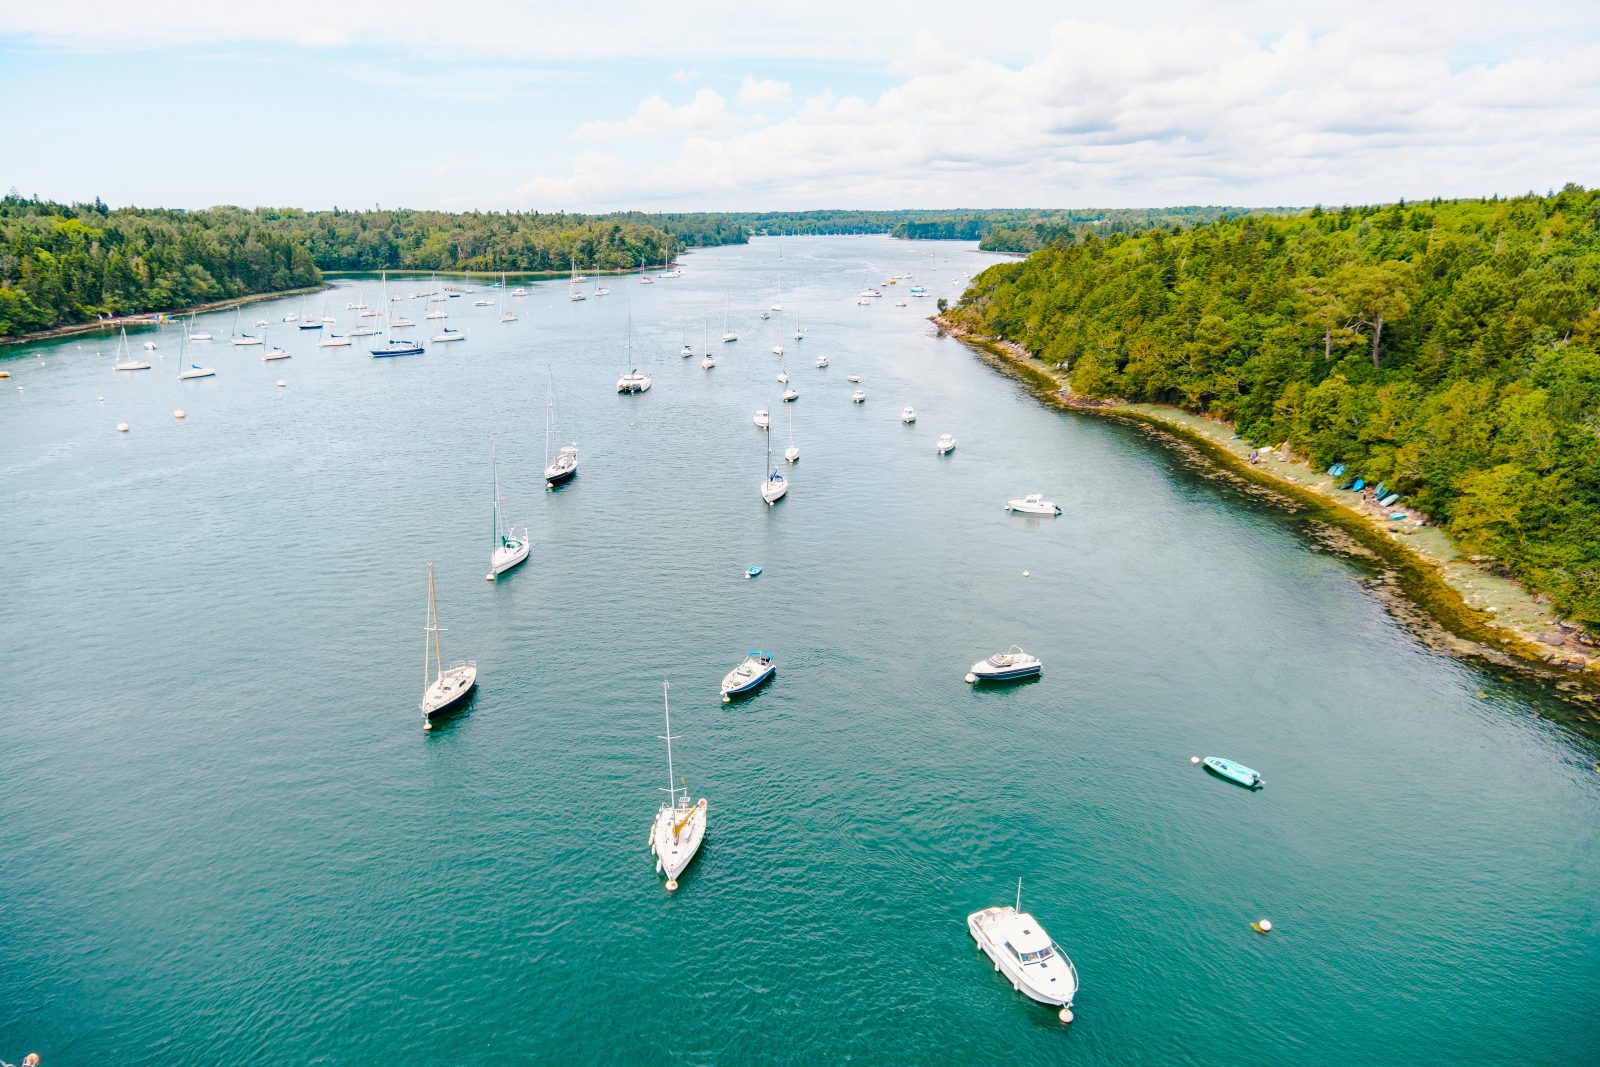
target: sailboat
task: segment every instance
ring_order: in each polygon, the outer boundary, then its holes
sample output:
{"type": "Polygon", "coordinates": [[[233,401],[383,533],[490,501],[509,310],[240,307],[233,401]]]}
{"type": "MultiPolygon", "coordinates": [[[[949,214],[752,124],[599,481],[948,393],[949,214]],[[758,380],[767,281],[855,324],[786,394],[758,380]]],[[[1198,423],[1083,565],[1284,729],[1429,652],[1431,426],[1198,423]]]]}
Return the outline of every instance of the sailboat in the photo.
{"type": "Polygon", "coordinates": [[[547,488],[551,488],[574,477],[578,469],[578,449],[575,443],[562,447],[552,462],[550,452],[555,436],[555,412],[553,396],[553,372],[547,368],[547,399],[545,447],[546,466],[544,472],[547,488]]]}
{"type": "Polygon", "coordinates": [[[180,372],[177,377],[181,381],[214,376],[216,372],[213,368],[201,367],[200,365],[191,363],[185,368],[184,364],[186,360],[186,341],[181,338],[179,356],[180,372]]]}
{"type": "Polygon", "coordinates": [[[728,318],[728,308],[727,299],[725,298],[724,332],[721,339],[725,343],[737,341],[738,338],[736,333],[730,329],[728,318]]]}
{"type": "Polygon", "coordinates": [[[795,322],[795,328],[794,341],[803,341],[804,337],[804,333],[798,315],[796,315],[795,322]]]}
{"type": "MultiPolygon", "coordinates": [[[[641,393],[648,390],[651,385],[651,377],[634,367],[620,376],[617,382],[617,392],[622,393],[641,393]]],[[[627,361],[630,367],[632,363],[631,346],[632,335],[631,312],[628,319],[627,361]]]]}
{"type": "Polygon", "coordinates": [[[195,332],[194,328],[196,324],[197,313],[191,313],[191,319],[189,327],[188,339],[191,343],[195,341],[209,341],[213,340],[213,336],[209,331],[195,332]]]}
{"type": "Polygon", "coordinates": [[[513,311],[508,311],[505,302],[505,281],[506,277],[505,272],[502,272],[500,288],[500,311],[499,320],[502,324],[517,321],[518,315],[513,311]]]}
{"type": "MultiPolygon", "coordinates": [[[[391,314],[388,318],[388,329],[391,331],[398,328],[415,326],[415,322],[407,317],[402,312],[397,318],[391,314]]],[[[386,272],[383,272],[382,277],[386,305],[399,300],[399,297],[390,298],[388,294],[386,272]]]]}
{"type": "Polygon", "coordinates": [[[118,371],[130,371],[151,369],[151,365],[134,357],[128,347],[125,326],[122,327],[114,369],[118,371]]]}
{"type": "Polygon", "coordinates": [[[770,507],[787,494],[788,484],[785,476],[777,471],[772,464],[771,441],[771,433],[764,435],[766,442],[765,476],[761,488],[761,494],[764,501],[770,507]]]}
{"type": "Polygon", "coordinates": [[[448,668],[442,667],[442,649],[438,638],[443,629],[438,623],[433,565],[430,561],[428,573],[428,604],[425,629],[424,688],[420,704],[425,730],[431,730],[433,717],[442,715],[456,708],[476,687],[477,671],[475,660],[457,660],[448,668]],[[430,656],[432,660],[433,676],[429,678],[430,656]]]}
{"type": "MultiPolygon", "coordinates": [[[[791,464],[796,463],[800,457],[800,451],[795,442],[793,412],[793,407],[787,409],[788,415],[790,443],[784,453],[786,461],[791,464]]],[[[786,394],[785,400],[789,399],[786,394]]]]}
{"type": "Polygon", "coordinates": [[[352,335],[339,335],[328,331],[318,343],[318,347],[346,347],[352,345],[352,335]]]}
{"type": "Polygon", "coordinates": [[[498,480],[497,456],[492,444],[492,461],[494,494],[493,511],[494,543],[491,554],[491,567],[485,579],[493,582],[499,575],[523,562],[529,554],[529,539],[526,525],[519,523],[505,526],[498,480]]]}
{"type": "Polygon", "coordinates": [[[571,280],[569,283],[569,301],[581,301],[587,298],[586,294],[578,288],[578,277],[576,271],[575,256],[571,261],[571,280]]]}
{"type": "Polygon", "coordinates": [[[677,878],[696,855],[704,837],[707,818],[707,802],[704,797],[694,804],[690,803],[688,790],[682,787],[673,767],[671,744],[669,691],[671,683],[663,681],[664,718],[667,733],[661,738],[666,741],[669,770],[668,800],[660,808],[654,821],[651,834],[651,852],[656,858],[656,872],[666,874],[665,888],[670,892],[677,889],[677,878]]]}
{"type": "Polygon", "coordinates": [[[709,346],[709,324],[707,319],[705,326],[705,340],[704,338],[705,353],[701,363],[702,367],[707,370],[712,369],[716,364],[716,360],[709,346]]]}
{"type": "Polygon", "coordinates": [[[261,338],[253,335],[239,332],[239,321],[242,310],[242,305],[237,305],[235,319],[230,334],[230,343],[235,346],[246,346],[259,345],[263,343],[261,338]]]}
{"type": "MultiPolygon", "coordinates": [[[[266,347],[261,357],[262,361],[273,361],[291,358],[291,353],[284,349],[275,345],[271,345],[266,347]]],[[[263,331],[263,341],[265,341],[266,331],[263,331]]]]}

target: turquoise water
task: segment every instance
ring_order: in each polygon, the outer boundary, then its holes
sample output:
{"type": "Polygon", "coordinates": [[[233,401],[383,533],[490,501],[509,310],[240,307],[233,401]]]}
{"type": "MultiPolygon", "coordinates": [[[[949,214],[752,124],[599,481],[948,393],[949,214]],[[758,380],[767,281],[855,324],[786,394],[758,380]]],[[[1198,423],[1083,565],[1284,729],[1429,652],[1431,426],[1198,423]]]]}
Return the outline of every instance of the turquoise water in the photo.
{"type": "MultiPolygon", "coordinates": [[[[448,303],[468,342],[378,362],[277,325],[290,362],[216,342],[201,351],[217,378],[177,383],[175,334],[155,332],[157,370],[114,374],[109,340],[73,338],[15,352],[0,397],[5,776],[0,795],[0,1058],[60,1064],[213,1063],[1041,1061],[1089,1063],[1585,1063],[1600,1040],[1600,781],[1590,752],[1549,722],[1540,698],[1423,648],[1389,619],[1349,564],[1311,550],[1295,522],[1199,477],[1125,427],[1047,410],[925,324],[926,304],[856,306],[862,278],[918,266],[943,296],[988,260],[966,245],[820,237],[783,242],[783,298],[808,334],[754,316],[777,296],[774,241],[686,256],[684,277],[572,305],[563,282],[532,285],[513,326],[466,298],[448,303]],[[972,948],[965,914],[1012,898],[1019,875],[1028,906],[1076,962],[1084,983],[1071,1029],[1012,991],[972,948]],[[646,836],[665,782],[659,685],[672,679],[677,770],[711,806],[707,845],[672,897],[653,873],[646,836]],[[419,726],[427,563],[437,566],[446,657],[476,657],[482,688],[465,711],[429,736],[419,726]],[[491,440],[512,518],[533,528],[530,563],[488,584],[491,440]],[[756,406],[771,408],[780,452],[791,410],[801,455],[788,499],[764,508],[756,406]],[[581,475],[554,494],[541,489],[546,366],[554,368],[561,436],[583,447],[581,475]],[[971,662],[1015,641],[1046,661],[1041,681],[987,692],[962,684],[971,662]],[[716,684],[750,647],[777,654],[777,680],[752,701],[722,707],[716,684]],[[1188,757],[1214,753],[1258,768],[1268,785],[1253,794],[1203,775],[1188,757]],[[631,304],[635,359],[656,381],[644,396],[616,396],[631,304]],[[1059,520],[1006,516],[1002,501],[1037,490],[1063,504],[1059,520]],[[708,373],[676,352],[709,319],[719,365],[708,373]],[[802,399],[778,403],[779,340],[802,399]],[[725,298],[740,341],[718,344],[725,298]],[[849,373],[861,373],[868,402],[851,405],[849,373]]],[[[247,308],[276,322],[298,299],[247,308]]],[[[231,315],[201,320],[225,338],[231,315]]]]}

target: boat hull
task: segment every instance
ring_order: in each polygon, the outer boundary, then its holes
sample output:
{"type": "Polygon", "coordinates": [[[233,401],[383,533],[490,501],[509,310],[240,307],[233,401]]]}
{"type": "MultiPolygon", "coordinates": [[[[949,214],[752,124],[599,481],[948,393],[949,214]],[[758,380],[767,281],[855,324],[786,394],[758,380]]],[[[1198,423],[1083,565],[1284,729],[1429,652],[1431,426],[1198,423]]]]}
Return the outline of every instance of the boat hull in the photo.
{"type": "Polygon", "coordinates": [[[464,666],[453,667],[445,671],[424,694],[421,708],[426,729],[433,721],[456,712],[475,690],[477,682],[475,663],[464,666]]]}
{"type": "Polygon", "coordinates": [[[552,486],[562,484],[572,479],[577,473],[577,466],[565,468],[550,467],[545,470],[544,475],[547,484],[552,486]]]}
{"type": "Polygon", "coordinates": [[[529,543],[524,542],[515,542],[511,545],[495,549],[492,555],[490,575],[491,579],[506,572],[522,563],[527,559],[529,552],[529,543]]]}
{"type": "Polygon", "coordinates": [[[762,671],[749,680],[731,683],[728,679],[724,680],[722,694],[723,698],[735,698],[748,695],[753,693],[767,683],[776,673],[775,663],[769,665],[762,671]]]}
{"type": "Polygon", "coordinates": [[[687,809],[665,805],[660,810],[652,827],[651,840],[651,852],[656,857],[658,869],[668,880],[669,888],[696,857],[705,836],[707,802],[703,797],[696,805],[687,809]]]}
{"type": "Polygon", "coordinates": [[[1013,668],[981,670],[981,665],[975,665],[971,673],[975,675],[975,682],[1005,682],[1021,680],[1040,676],[1042,672],[1042,664],[1036,664],[1013,668]]]}
{"type": "Polygon", "coordinates": [[[1264,783],[1258,773],[1251,769],[1228,760],[1215,757],[1206,757],[1202,762],[1205,770],[1214,776],[1251,790],[1261,788],[1264,783]]]}

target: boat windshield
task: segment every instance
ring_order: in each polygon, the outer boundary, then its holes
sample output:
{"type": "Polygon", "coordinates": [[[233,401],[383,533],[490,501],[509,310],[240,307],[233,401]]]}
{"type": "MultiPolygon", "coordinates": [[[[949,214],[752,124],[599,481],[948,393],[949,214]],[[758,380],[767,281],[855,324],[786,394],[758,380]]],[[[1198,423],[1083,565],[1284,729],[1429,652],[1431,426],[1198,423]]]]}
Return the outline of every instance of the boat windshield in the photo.
{"type": "Polygon", "coordinates": [[[1041,963],[1053,957],[1053,951],[1049,946],[1035,951],[1021,953],[1020,958],[1022,963],[1041,963]]]}

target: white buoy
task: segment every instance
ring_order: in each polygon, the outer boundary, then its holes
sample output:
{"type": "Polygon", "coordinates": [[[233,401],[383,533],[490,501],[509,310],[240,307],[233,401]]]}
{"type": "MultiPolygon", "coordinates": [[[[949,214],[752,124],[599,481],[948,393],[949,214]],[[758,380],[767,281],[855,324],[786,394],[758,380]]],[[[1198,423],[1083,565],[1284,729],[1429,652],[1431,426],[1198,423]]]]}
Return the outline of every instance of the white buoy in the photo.
{"type": "Polygon", "coordinates": [[[1029,570],[1023,570],[1023,577],[1026,578],[1031,577],[1029,570]]]}
{"type": "Polygon", "coordinates": [[[117,432],[121,433],[125,433],[129,432],[129,424],[122,422],[116,425],[117,432]]]}
{"type": "Polygon", "coordinates": [[[731,703],[731,698],[725,694],[722,698],[722,703],[726,704],[731,703]]]}
{"type": "Polygon", "coordinates": [[[186,412],[182,409],[176,409],[174,412],[174,418],[180,420],[186,418],[186,412]]]}
{"type": "Polygon", "coordinates": [[[1269,919],[1263,918],[1252,924],[1252,928],[1258,932],[1263,934],[1270,933],[1272,929],[1272,925],[1269,919]]]}
{"type": "Polygon", "coordinates": [[[665,887],[668,892],[674,892],[678,887],[678,882],[674,879],[668,879],[665,884],[665,887]]]}
{"type": "Polygon", "coordinates": [[[969,672],[965,677],[965,681],[969,684],[973,684],[977,681],[977,677],[975,673],[969,672]]]}
{"type": "Polygon", "coordinates": [[[1201,761],[1200,757],[1196,756],[1191,756],[1190,760],[1191,764],[1199,764],[1201,761]]]}
{"type": "Polygon", "coordinates": [[[286,387],[286,381],[282,379],[278,379],[276,383],[277,388],[282,388],[286,387]]]}
{"type": "Polygon", "coordinates": [[[425,718],[424,723],[424,731],[430,731],[433,729],[433,725],[429,719],[425,718]]]}
{"type": "Polygon", "coordinates": [[[1070,1007],[1063,1007],[1058,1014],[1058,1019],[1064,1024],[1069,1024],[1074,1020],[1074,1015],[1070,1007]]]}

